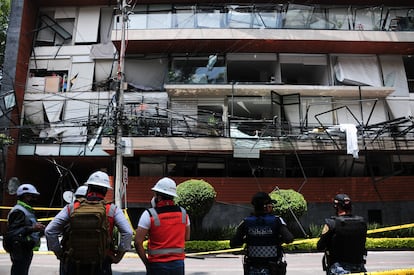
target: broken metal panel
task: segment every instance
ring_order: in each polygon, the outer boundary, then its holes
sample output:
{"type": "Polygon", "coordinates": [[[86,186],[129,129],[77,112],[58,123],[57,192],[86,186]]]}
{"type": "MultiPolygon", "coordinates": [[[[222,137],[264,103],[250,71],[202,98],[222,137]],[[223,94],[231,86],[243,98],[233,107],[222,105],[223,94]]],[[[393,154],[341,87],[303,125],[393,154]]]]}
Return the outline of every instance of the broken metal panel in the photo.
{"type": "Polygon", "coordinates": [[[61,59],[47,60],[47,70],[50,71],[68,71],[68,67],[69,69],[71,65],[71,60],[69,58],[65,58],[61,59]]]}
{"type": "Polygon", "coordinates": [[[87,127],[79,127],[75,125],[68,125],[63,127],[64,131],[62,133],[62,142],[82,142],[82,143],[87,141],[87,127]]]}
{"type": "Polygon", "coordinates": [[[44,116],[43,105],[42,101],[35,101],[31,102],[25,102],[24,105],[24,118],[27,123],[32,126],[36,128],[41,127],[44,125],[44,116]]]}
{"type": "Polygon", "coordinates": [[[91,91],[92,89],[93,80],[95,64],[94,62],[80,62],[78,63],[72,63],[71,72],[69,79],[70,81],[70,91],[91,91]]]}
{"type": "Polygon", "coordinates": [[[74,7],[56,7],[54,17],[56,19],[77,18],[76,17],[76,8],[74,7]]]}
{"type": "Polygon", "coordinates": [[[379,87],[383,86],[379,67],[376,56],[338,56],[336,60],[336,64],[334,66],[335,76],[338,81],[344,84],[355,85],[366,85],[370,86],[379,87]]]}
{"type": "Polygon", "coordinates": [[[113,16],[114,12],[113,7],[102,7],[101,10],[100,23],[99,32],[100,42],[104,44],[112,44],[111,36],[111,32],[113,27],[113,16]]]}
{"type": "Polygon", "coordinates": [[[61,117],[64,100],[61,101],[43,101],[43,104],[44,108],[47,118],[50,123],[53,123],[61,121],[61,117]]]}
{"type": "Polygon", "coordinates": [[[386,101],[389,107],[390,117],[391,118],[396,118],[400,117],[413,116],[414,112],[414,101],[412,101],[411,96],[410,94],[410,97],[406,98],[400,98],[388,97],[387,96],[386,101]],[[409,104],[405,104],[408,100],[409,104]]]}
{"type": "Polygon", "coordinates": [[[380,55],[379,58],[384,81],[384,86],[390,87],[394,87],[395,91],[392,96],[409,96],[409,90],[407,77],[402,56],[396,55],[380,55]]]}
{"type": "Polygon", "coordinates": [[[70,122],[81,121],[85,122],[89,120],[89,115],[90,103],[88,102],[77,100],[66,100],[65,109],[63,119],[64,122],[70,122]]]}
{"type": "Polygon", "coordinates": [[[100,15],[100,10],[95,7],[80,7],[77,22],[76,32],[75,43],[93,43],[97,42],[98,36],[98,31],[100,15]]]}

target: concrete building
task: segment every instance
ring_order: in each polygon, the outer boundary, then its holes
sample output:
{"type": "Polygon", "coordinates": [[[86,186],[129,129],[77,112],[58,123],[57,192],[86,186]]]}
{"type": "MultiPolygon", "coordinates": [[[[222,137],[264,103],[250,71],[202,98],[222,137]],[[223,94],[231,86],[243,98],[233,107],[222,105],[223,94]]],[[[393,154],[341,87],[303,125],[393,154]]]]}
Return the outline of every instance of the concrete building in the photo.
{"type": "MultiPolygon", "coordinates": [[[[128,186],[120,186],[123,202],[132,210],[147,206],[152,195],[150,188],[159,177],[170,176],[179,182],[193,178],[202,178],[211,183],[217,192],[217,202],[205,221],[205,227],[234,224],[250,210],[246,208],[254,192],[281,189],[293,189],[303,194],[308,203],[308,213],[300,219],[304,225],[320,224],[325,216],[331,214],[330,201],[337,192],[347,192],[356,203],[356,210],[370,221],[385,224],[411,222],[414,218],[414,192],[412,187],[414,164],[413,116],[414,66],[414,4],[409,0],[287,1],[259,1],[219,2],[163,1],[65,0],[13,0],[7,42],[2,90],[2,125],[15,139],[15,144],[8,147],[3,178],[5,187],[11,177],[38,184],[44,205],[62,205],[62,194],[85,180],[90,172],[102,168],[115,177],[115,142],[118,126],[122,126],[123,164],[128,172],[128,186]],[[124,100],[118,102],[121,92],[124,100]]],[[[14,199],[5,188],[3,205],[14,199]]]]}

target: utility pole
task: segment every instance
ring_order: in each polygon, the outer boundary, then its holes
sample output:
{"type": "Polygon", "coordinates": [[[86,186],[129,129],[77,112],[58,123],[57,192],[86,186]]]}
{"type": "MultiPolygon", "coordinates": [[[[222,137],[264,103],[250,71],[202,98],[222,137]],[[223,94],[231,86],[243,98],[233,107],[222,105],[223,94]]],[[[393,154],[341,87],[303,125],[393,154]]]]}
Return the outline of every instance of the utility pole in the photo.
{"type": "Polygon", "coordinates": [[[122,207],[122,200],[120,192],[121,188],[123,185],[123,151],[122,134],[124,101],[125,79],[124,67],[126,46],[125,39],[127,17],[128,17],[126,10],[127,7],[126,0],[118,0],[118,4],[121,12],[121,46],[119,56],[118,78],[119,84],[116,96],[116,129],[115,152],[116,157],[115,164],[115,170],[114,193],[114,197],[115,203],[118,207],[122,207]]]}

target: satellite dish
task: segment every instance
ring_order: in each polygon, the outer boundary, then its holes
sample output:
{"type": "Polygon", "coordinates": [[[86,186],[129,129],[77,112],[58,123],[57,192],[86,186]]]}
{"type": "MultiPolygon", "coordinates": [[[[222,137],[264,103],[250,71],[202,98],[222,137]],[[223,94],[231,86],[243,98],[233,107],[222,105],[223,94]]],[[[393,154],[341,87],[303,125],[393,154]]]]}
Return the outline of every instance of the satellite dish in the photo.
{"type": "Polygon", "coordinates": [[[66,203],[71,203],[73,202],[75,197],[74,198],[74,193],[71,191],[65,191],[63,194],[63,198],[66,203]]]}
{"type": "Polygon", "coordinates": [[[17,190],[20,184],[20,182],[18,178],[17,177],[13,177],[9,179],[8,184],[8,193],[11,195],[16,195],[17,190]]]}

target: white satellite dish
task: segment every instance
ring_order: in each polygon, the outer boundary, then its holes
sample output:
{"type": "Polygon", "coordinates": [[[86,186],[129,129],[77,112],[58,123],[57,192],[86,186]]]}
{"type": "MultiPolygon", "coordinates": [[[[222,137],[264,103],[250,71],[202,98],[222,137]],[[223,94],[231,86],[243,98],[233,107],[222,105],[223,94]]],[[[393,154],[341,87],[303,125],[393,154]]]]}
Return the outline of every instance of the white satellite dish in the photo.
{"type": "Polygon", "coordinates": [[[9,179],[8,184],[8,193],[11,195],[15,195],[20,184],[20,182],[18,178],[17,177],[13,177],[9,179]]]}
{"type": "Polygon", "coordinates": [[[75,197],[73,192],[71,191],[65,191],[63,194],[63,198],[66,203],[71,203],[73,202],[75,197]]]}

